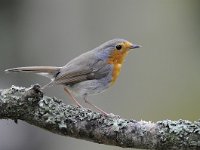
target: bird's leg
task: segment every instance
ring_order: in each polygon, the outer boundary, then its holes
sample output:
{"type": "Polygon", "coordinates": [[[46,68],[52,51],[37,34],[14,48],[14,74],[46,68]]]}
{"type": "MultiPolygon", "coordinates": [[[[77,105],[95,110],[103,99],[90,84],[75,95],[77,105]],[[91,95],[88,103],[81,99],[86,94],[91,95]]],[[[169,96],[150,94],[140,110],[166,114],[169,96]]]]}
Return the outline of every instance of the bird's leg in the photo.
{"type": "Polygon", "coordinates": [[[64,90],[70,98],[70,99],[76,103],[78,107],[82,107],[82,106],[71,93],[68,89],[69,88],[64,87],[64,90]]]}
{"type": "Polygon", "coordinates": [[[91,101],[88,101],[86,96],[84,96],[84,99],[85,103],[86,103],[92,106],[105,115],[108,116],[109,114],[98,107],[90,102],[91,101]]]}

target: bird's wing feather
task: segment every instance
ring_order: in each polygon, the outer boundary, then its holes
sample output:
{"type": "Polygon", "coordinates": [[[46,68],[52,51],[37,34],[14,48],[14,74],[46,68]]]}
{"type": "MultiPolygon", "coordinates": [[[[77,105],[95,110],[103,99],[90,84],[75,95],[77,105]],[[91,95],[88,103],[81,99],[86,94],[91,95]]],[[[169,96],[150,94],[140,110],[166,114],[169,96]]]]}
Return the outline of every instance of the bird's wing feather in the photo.
{"type": "Polygon", "coordinates": [[[87,80],[90,80],[102,78],[106,76],[109,72],[110,71],[107,62],[101,59],[97,59],[92,53],[92,55],[89,53],[83,54],[69,62],[68,64],[60,69],[60,72],[56,77],[54,81],[58,84],[62,84],[69,85],[73,84],[87,80]]]}

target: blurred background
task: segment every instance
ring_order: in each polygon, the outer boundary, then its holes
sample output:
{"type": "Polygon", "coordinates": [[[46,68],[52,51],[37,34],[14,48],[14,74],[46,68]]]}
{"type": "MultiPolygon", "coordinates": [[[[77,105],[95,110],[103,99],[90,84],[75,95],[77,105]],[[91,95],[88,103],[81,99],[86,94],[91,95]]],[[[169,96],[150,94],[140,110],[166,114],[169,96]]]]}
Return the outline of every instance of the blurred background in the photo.
{"type": "MultiPolygon", "coordinates": [[[[42,86],[50,81],[44,77],[31,74],[5,74],[3,70],[13,67],[35,65],[53,65],[62,66],[75,57],[98,46],[108,40],[115,38],[123,38],[143,46],[142,48],[134,50],[129,54],[123,67],[119,78],[115,85],[104,93],[97,96],[89,97],[92,102],[106,111],[119,115],[124,118],[141,120],[154,121],[169,119],[175,120],[180,119],[185,119],[193,121],[199,119],[200,115],[200,30],[200,2],[197,0],[153,0],[149,1],[145,0],[100,0],[67,0],[0,0],[0,88],[8,88],[12,85],[24,86],[28,87],[32,84],[38,83],[42,86]]],[[[103,145],[56,135],[21,121],[17,124],[10,120],[0,120],[0,150],[19,150],[24,149],[35,150],[54,150],[79,149],[84,150],[93,149],[98,150],[102,149],[107,150],[113,149],[120,150],[121,148],[103,145]]],[[[70,104],[71,103],[60,86],[49,88],[45,90],[46,95],[53,96],[63,99],[65,103],[70,104]]]]}

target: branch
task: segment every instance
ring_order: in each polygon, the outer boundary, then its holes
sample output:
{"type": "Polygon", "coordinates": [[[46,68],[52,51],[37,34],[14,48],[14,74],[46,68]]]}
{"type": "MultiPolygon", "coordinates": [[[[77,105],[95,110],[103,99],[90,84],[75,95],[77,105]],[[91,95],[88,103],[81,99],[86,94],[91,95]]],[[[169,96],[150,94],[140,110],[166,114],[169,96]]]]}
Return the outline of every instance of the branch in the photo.
{"type": "Polygon", "coordinates": [[[99,113],[93,112],[88,109],[64,104],[60,99],[43,96],[43,93],[40,89],[39,85],[34,85],[34,86],[27,88],[13,86],[9,89],[0,90],[0,119],[12,119],[16,121],[19,119],[31,124],[47,130],[54,133],[62,135],[90,141],[103,144],[118,146],[128,148],[126,147],[145,149],[200,149],[200,120],[193,123],[189,121],[183,120],[173,121],[169,120],[159,121],[155,123],[143,121],[129,120],[123,119],[118,116],[113,115],[105,116],[99,113]]]}

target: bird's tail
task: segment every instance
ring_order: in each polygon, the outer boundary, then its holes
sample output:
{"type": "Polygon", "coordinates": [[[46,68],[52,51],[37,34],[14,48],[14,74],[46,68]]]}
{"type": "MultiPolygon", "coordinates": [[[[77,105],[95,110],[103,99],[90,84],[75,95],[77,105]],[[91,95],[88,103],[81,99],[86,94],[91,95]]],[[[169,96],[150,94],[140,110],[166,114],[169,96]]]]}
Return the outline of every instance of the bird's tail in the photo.
{"type": "Polygon", "coordinates": [[[48,66],[32,66],[28,67],[22,67],[14,68],[6,69],[5,72],[30,72],[34,73],[50,78],[52,81],[48,84],[43,87],[44,88],[50,85],[53,81],[56,76],[59,72],[59,71],[61,68],[62,67],[48,66]]]}

